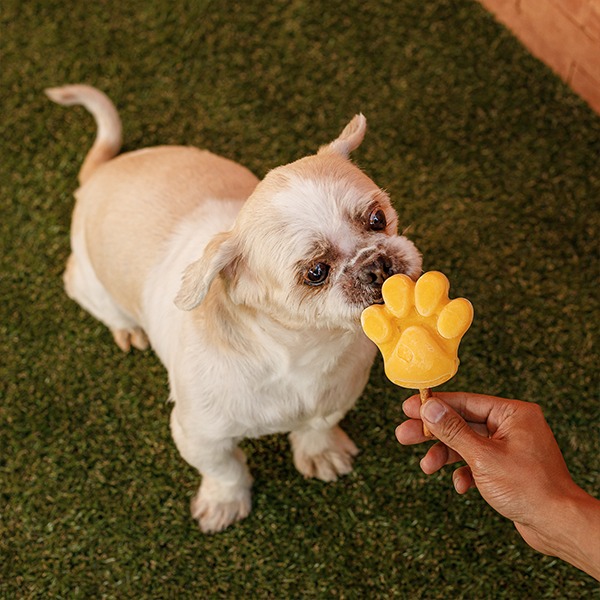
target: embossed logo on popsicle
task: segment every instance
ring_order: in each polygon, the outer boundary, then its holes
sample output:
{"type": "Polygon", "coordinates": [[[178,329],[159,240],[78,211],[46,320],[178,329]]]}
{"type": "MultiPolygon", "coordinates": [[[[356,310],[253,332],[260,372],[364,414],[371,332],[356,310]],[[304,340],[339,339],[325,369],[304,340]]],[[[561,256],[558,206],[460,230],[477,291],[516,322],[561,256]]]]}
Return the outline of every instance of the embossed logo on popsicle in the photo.
{"type": "Polygon", "coordinates": [[[440,272],[433,271],[424,274],[415,284],[407,275],[395,275],[385,281],[382,290],[385,305],[373,305],[363,311],[361,321],[366,334],[379,348],[383,356],[386,374],[393,383],[404,387],[422,390],[441,384],[453,377],[459,366],[458,347],[461,339],[473,321],[473,309],[471,303],[464,298],[448,299],[449,283],[445,275],[440,272]]]}

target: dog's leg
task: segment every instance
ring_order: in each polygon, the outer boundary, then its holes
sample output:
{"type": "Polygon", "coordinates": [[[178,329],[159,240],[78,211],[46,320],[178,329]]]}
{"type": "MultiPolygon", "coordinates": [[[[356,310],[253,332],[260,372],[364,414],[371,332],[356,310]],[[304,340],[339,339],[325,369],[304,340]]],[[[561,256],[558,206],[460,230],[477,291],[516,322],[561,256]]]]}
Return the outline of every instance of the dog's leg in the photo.
{"type": "Polygon", "coordinates": [[[174,440],[183,458],[200,472],[202,479],[198,492],[191,502],[191,513],[193,518],[197,520],[203,533],[214,533],[224,529],[233,523],[248,516],[251,506],[251,492],[252,478],[246,465],[246,459],[243,453],[237,446],[236,440],[230,439],[219,440],[200,438],[197,433],[185,429],[177,417],[177,405],[171,414],[171,428],[174,440]]]}
{"type": "Polygon", "coordinates": [[[315,477],[324,481],[335,481],[339,475],[344,475],[350,473],[352,469],[352,458],[358,454],[358,449],[350,438],[337,424],[331,426],[332,419],[315,419],[303,428],[293,431],[290,435],[294,463],[299,472],[307,478],[315,477]]]}
{"type": "Polygon", "coordinates": [[[114,339],[119,348],[125,352],[129,352],[131,346],[140,350],[146,350],[149,346],[149,341],[144,331],[140,328],[136,326],[129,329],[120,329],[110,328],[114,339]]]}
{"type": "Polygon", "coordinates": [[[141,350],[145,350],[149,344],[148,340],[143,330],[130,318],[121,311],[98,280],[86,257],[78,259],[74,252],[69,257],[63,279],[67,295],[110,329],[117,344],[123,351],[129,352],[131,345],[141,350]]]}

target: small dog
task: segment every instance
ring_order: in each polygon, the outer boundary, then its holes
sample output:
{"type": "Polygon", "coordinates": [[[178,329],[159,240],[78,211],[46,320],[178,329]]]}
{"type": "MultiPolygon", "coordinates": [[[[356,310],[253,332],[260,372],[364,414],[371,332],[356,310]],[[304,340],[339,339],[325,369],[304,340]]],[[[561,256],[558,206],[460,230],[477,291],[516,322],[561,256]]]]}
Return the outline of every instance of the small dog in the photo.
{"type": "Polygon", "coordinates": [[[416,279],[421,271],[421,257],[413,243],[397,233],[397,216],[386,193],[349,160],[348,156],[363,140],[367,120],[357,114],[337,138],[314,154],[270,171],[261,182],[245,168],[225,158],[192,147],[162,146],[117,155],[121,145],[121,122],[113,104],[100,90],[80,84],[45,90],[50,99],[62,105],[83,105],[97,120],[97,136],[81,167],[71,230],[71,252],[64,276],[66,293],[110,329],[120,349],[146,349],[150,343],[168,370],[172,403],[171,430],[180,455],[202,475],[201,485],[190,507],[203,532],[217,532],[250,514],[252,479],[238,444],[243,438],[289,431],[294,463],[301,474],[330,482],[351,471],[357,447],[337,424],[362,394],[377,349],[360,330],[360,314],[366,306],[382,302],[381,285],[390,275],[403,272],[416,279]]]}

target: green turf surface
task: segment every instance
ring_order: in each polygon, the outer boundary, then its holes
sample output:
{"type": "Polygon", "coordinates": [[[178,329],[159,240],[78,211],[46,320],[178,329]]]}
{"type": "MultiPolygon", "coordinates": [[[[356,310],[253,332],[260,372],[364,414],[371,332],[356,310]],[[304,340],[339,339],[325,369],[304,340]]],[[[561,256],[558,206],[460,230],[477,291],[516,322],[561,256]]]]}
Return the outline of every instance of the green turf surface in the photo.
{"type": "Polygon", "coordinates": [[[169,435],[166,375],[152,353],[121,354],[106,329],[65,296],[60,277],[69,252],[68,231],[78,168],[94,137],[94,125],[83,109],[57,107],[43,96],[44,87],[80,81],[105,89],[118,106],[125,126],[125,150],[163,143],[197,144],[244,163],[258,174],[311,152],[334,137],[356,111],[366,114],[370,129],[354,160],[393,196],[402,223],[424,254],[424,268],[444,270],[452,283],[452,293],[472,299],[477,316],[461,347],[462,370],[444,389],[468,389],[541,402],[577,483],[600,495],[598,361],[598,254],[600,119],[474,1],[458,0],[217,2],[5,0],[0,10],[0,149],[1,214],[0,593],[1,598],[600,598],[596,582],[574,568],[528,549],[509,523],[489,509],[474,491],[461,498],[451,490],[450,472],[426,478],[417,467],[422,449],[399,447],[393,436],[407,392],[385,381],[379,359],[360,403],[343,424],[362,451],[351,475],[332,485],[304,480],[293,468],[285,435],[243,442],[255,480],[253,513],[244,522],[217,536],[203,536],[189,517],[188,504],[199,482],[196,474],[179,456],[169,435]]]}

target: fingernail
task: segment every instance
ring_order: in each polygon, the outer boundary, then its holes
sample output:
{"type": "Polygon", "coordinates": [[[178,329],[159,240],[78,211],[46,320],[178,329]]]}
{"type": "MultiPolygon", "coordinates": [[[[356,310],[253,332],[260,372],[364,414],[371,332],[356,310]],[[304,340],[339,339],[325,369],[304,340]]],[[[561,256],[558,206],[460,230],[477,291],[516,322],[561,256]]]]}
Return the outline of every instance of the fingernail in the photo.
{"type": "Polygon", "coordinates": [[[425,403],[421,409],[421,416],[427,421],[431,423],[438,423],[443,417],[446,412],[446,407],[436,399],[432,398],[425,403]]]}

